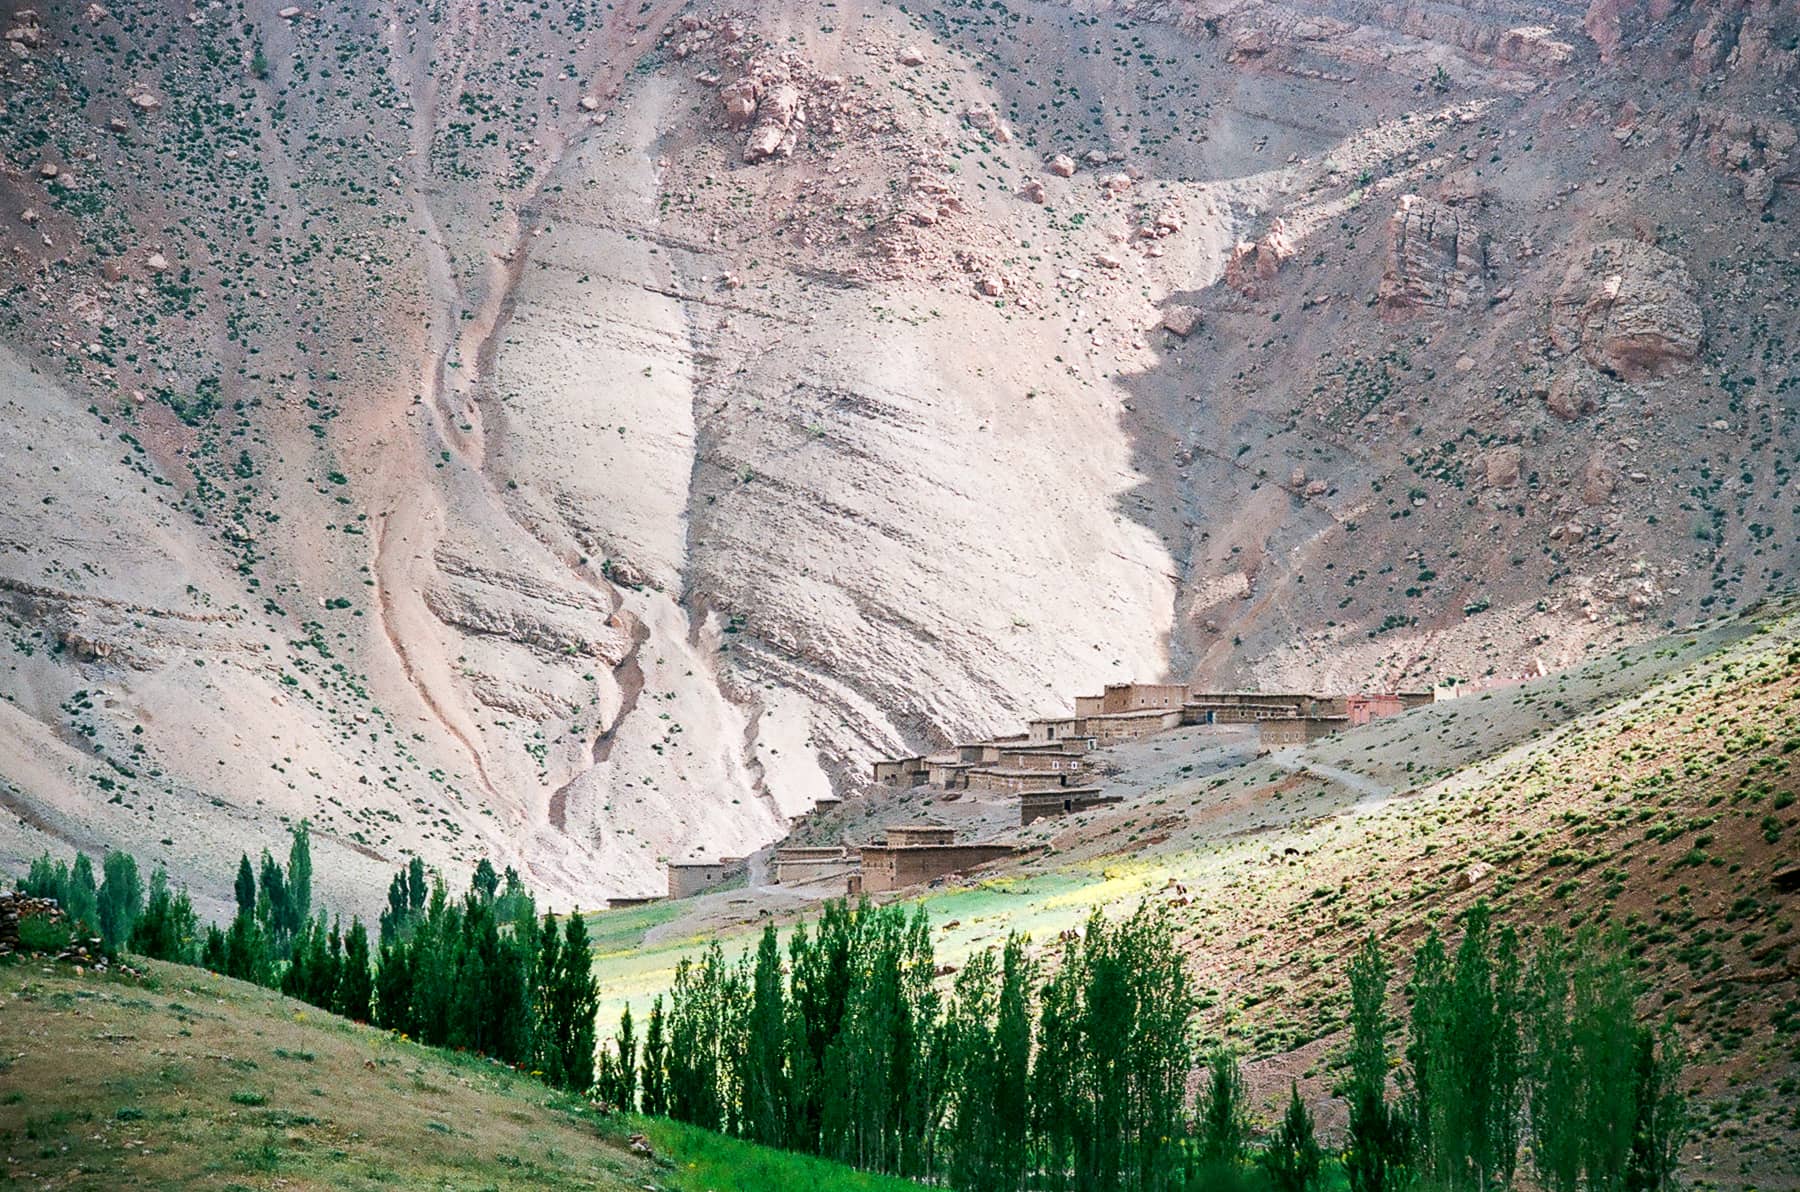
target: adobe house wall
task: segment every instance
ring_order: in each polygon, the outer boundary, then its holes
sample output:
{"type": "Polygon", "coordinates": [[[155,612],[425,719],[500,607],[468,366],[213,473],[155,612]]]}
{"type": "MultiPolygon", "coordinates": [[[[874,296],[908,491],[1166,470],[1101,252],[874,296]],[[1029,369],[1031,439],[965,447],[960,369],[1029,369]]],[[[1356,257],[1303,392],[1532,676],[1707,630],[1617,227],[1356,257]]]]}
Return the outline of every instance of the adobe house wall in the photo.
{"type": "Polygon", "coordinates": [[[967,786],[967,775],[973,763],[949,762],[934,762],[929,766],[927,780],[930,785],[947,789],[959,789],[967,786]]]}
{"type": "Polygon", "coordinates": [[[891,827],[886,830],[886,842],[891,847],[906,847],[932,845],[947,845],[954,842],[954,829],[946,826],[926,824],[922,825],[903,825],[891,827]]]}
{"type": "Polygon", "coordinates": [[[984,767],[970,770],[967,777],[969,790],[1013,792],[1065,785],[1069,777],[1068,773],[984,767]]]}
{"type": "Polygon", "coordinates": [[[860,862],[858,854],[846,846],[829,847],[802,847],[778,849],[773,856],[777,884],[789,885],[847,876],[856,870],[860,862]]]}
{"type": "Polygon", "coordinates": [[[1056,791],[1022,793],[1019,800],[1020,812],[1020,826],[1025,826],[1037,819],[1074,813],[1095,807],[1119,804],[1123,797],[1117,794],[1104,794],[1097,788],[1070,788],[1056,791]]]}
{"type": "Polygon", "coordinates": [[[924,756],[911,757],[876,761],[873,765],[873,778],[876,784],[899,787],[917,785],[925,781],[928,767],[924,756]]]}
{"type": "Polygon", "coordinates": [[[1346,713],[1352,725],[1362,725],[1379,718],[1398,714],[1405,709],[1399,694],[1377,693],[1352,695],[1346,698],[1346,713]]]}
{"type": "Polygon", "coordinates": [[[1183,714],[1179,709],[1163,712],[1143,711],[1111,714],[1088,718],[1085,723],[1088,733],[1095,738],[1097,744],[1103,745],[1118,741],[1138,739],[1180,726],[1183,714]]]}
{"type": "Polygon", "coordinates": [[[1188,689],[1186,684],[1158,684],[1128,683],[1107,686],[1104,693],[1105,712],[1118,712],[1177,709],[1187,699],[1188,689]]]}
{"type": "Polygon", "coordinates": [[[936,846],[896,847],[868,845],[861,849],[861,890],[872,893],[895,890],[922,883],[946,874],[960,872],[1011,855],[1014,846],[1001,844],[955,844],[936,846]]]}
{"type": "Polygon", "coordinates": [[[1184,721],[1195,724],[1243,724],[1274,716],[1286,717],[1311,714],[1320,711],[1321,699],[1304,693],[1268,692],[1214,692],[1197,690],[1189,695],[1184,705],[1184,721]]]}
{"type": "Polygon", "coordinates": [[[1058,773],[1076,773],[1084,768],[1085,762],[1079,755],[1057,752],[1012,750],[1002,753],[998,760],[999,768],[1058,773]]]}
{"type": "Polygon", "coordinates": [[[1315,717],[1268,718],[1258,722],[1259,748],[1262,752],[1312,743],[1348,726],[1347,716],[1315,717]]]}
{"type": "Polygon", "coordinates": [[[673,863],[667,867],[668,898],[684,898],[714,889],[746,873],[747,864],[744,858],[725,858],[714,862],[695,862],[673,863]]]}
{"type": "Polygon", "coordinates": [[[1302,745],[1306,740],[1304,725],[1298,717],[1273,718],[1257,722],[1259,750],[1266,751],[1302,745]]]}

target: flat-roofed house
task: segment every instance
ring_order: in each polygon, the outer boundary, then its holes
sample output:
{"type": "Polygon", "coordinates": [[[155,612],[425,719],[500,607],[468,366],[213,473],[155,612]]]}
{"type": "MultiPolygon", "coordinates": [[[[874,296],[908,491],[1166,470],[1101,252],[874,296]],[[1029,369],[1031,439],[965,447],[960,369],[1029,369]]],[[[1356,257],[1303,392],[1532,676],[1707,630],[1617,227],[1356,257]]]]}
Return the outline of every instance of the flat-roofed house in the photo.
{"type": "Polygon", "coordinates": [[[727,857],[712,861],[689,861],[670,863],[667,868],[668,898],[684,898],[718,888],[747,873],[747,859],[727,857]]]}
{"type": "Polygon", "coordinates": [[[1268,752],[1273,750],[1306,745],[1330,735],[1349,726],[1348,716],[1301,716],[1263,719],[1257,722],[1259,752],[1268,752]]]}
{"type": "Polygon", "coordinates": [[[1404,702],[1398,693],[1360,693],[1346,697],[1346,713],[1352,725],[1364,725],[1375,719],[1398,714],[1404,710],[1404,702]]]}
{"type": "Polygon", "coordinates": [[[777,883],[781,885],[795,885],[827,879],[841,879],[859,870],[860,858],[857,850],[845,845],[814,847],[799,846],[779,848],[774,852],[773,859],[777,883]]]}
{"type": "Polygon", "coordinates": [[[1028,722],[1027,739],[1033,742],[1054,742],[1069,737],[1079,735],[1080,721],[1078,717],[1065,717],[1041,718],[1028,722]]]}
{"type": "Polygon", "coordinates": [[[876,784],[894,787],[907,787],[921,784],[927,780],[929,768],[925,756],[915,756],[902,758],[878,760],[873,763],[873,779],[876,784]]]}
{"type": "Polygon", "coordinates": [[[890,845],[868,845],[861,848],[860,891],[872,893],[886,892],[920,884],[951,873],[959,873],[1008,856],[1014,852],[1013,846],[1001,844],[950,844],[925,846],[897,847],[890,845]]]}
{"type": "Polygon", "coordinates": [[[1099,747],[1122,741],[1136,740],[1179,727],[1182,721],[1183,712],[1179,708],[1168,710],[1151,709],[1092,715],[1084,719],[1084,726],[1099,747]]]}

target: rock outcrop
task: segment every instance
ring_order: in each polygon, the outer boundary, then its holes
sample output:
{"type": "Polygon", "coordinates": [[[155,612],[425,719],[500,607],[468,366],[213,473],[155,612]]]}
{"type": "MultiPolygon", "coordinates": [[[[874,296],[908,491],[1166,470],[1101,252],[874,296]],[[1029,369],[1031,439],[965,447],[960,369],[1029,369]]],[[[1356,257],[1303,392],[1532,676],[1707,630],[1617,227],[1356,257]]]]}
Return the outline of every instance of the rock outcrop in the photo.
{"type": "Polygon", "coordinates": [[[1800,67],[1800,52],[1793,40],[1795,13],[1792,5],[1766,0],[1589,0],[1582,26],[1595,43],[1603,63],[1611,64],[1652,31],[1675,18],[1679,22],[1675,36],[1687,42],[1688,72],[1697,82],[1719,73],[1735,75],[1756,74],[1766,78],[1789,77],[1800,67]]]}
{"type": "Polygon", "coordinates": [[[1458,309],[1470,306],[1485,292],[1489,271],[1488,238],[1466,213],[1420,195],[1404,195],[1388,224],[1388,258],[1378,292],[1378,301],[1384,316],[1399,317],[1425,308],[1458,309]]]}
{"type": "Polygon", "coordinates": [[[1512,28],[1503,33],[1496,47],[1496,57],[1505,62],[1547,71],[1565,66],[1573,59],[1575,51],[1571,44],[1556,37],[1554,30],[1546,26],[1535,25],[1512,28]]]}
{"type": "Polygon", "coordinates": [[[1600,378],[1586,367],[1572,366],[1561,371],[1552,382],[1545,397],[1546,408],[1557,417],[1565,421],[1573,421],[1596,408],[1598,401],[1600,378]]]}
{"type": "Polygon", "coordinates": [[[1611,240],[1583,251],[1569,267],[1551,303],[1550,338],[1562,353],[1579,352],[1592,366],[1631,381],[1669,375],[1696,357],[1704,340],[1704,321],[1695,280],[1682,261],[1668,252],[1637,241],[1611,240]]]}
{"type": "Polygon", "coordinates": [[[1268,231],[1257,241],[1240,241],[1232,251],[1226,265],[1224,277],[1227,285],[1248,297],[1260,297],[1276,276],[1283,262],[1295,254],[1296,249],[1286,225],[1278,218],[1272,222],[1268,231]]]}
{"type": "Polygon", "coordinates": [[[746,76],[736,80],[721,89],[720,98],[729,123],[735,126],[747,125],[757,112],[758,83],[754,78],[746,76]]]}
{"type": "Polygon", "coordinates": [[[1602,450],[1591,455],[1583,466],[1580,479],[1580,493],[1583,503],[1590,506],[1605,504],[1616,490],[1619,479],[1618,469],[1602,450]]]}
{"type": "Polygon", "coordinates": [[[756,121],[744,146],[744,161],[755,162],[777,155],[784,156],[791,154],[800,128],[804,123],[799,89],[784,79],[760,90],[756,108],[756,121]]]}
{"type": "Polygon", "coordinates": [[[1778,183],[1800,177],[1800,154],[1795,154],[1800,135],[1792,122],[1774,117],[1754,118],[1739,111],[1703,107],[1699,113],[1708,160],[1739,182],[1746,205],[1753,211],[1763,211],[1772,201],[1778,183]]]}
{"type": "Polygon", "coordinates": [[[1489,487],[1504,489],[1514,487],[1518,482],[1521,474],[1522,450],[1514,444],[1491,449],[1483,458],[1483,475],[1489,487]]]}

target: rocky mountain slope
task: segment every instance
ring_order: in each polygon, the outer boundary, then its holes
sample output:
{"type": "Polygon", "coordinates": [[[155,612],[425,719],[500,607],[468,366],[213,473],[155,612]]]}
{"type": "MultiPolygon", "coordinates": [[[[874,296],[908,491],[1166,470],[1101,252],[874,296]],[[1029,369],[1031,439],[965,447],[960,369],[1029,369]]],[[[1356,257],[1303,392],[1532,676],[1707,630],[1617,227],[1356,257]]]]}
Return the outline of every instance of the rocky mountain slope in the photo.
{"type": "Polygon", "coordinates": [[[557,906],[657,887],[662,858],[749,851],[880,752],[1002,727],[1108,679],[1170,675],[1329,687],[1552,668],[1791,582],[1795,507],[1795,16],[1767,0],[1436,3],[831,4],[589,6],[541,0],[427,4],[33,6],[0,4],[0,457],[7,471],[0,568],[9,631],[0,668],[0,853],[124,842],[223,897],[238,849],[303,816],[313,821],[321,882],[341,905],[366,898],[406,850],[455,869],[485,855],[520,866],[557,906]]]}

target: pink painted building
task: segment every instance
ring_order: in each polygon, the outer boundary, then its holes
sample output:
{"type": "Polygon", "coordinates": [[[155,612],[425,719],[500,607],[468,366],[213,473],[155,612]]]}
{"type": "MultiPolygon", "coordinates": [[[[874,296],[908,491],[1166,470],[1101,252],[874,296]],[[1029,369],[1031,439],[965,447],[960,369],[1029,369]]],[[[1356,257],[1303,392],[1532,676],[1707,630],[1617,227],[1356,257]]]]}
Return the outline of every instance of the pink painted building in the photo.
{"type": "Polygon", "coordinates": [[[1351,726],[1364,725],[1377,718],[1399,714],[1405,706],[1401,696],[1396,693],[1366,693],[1347,696],[1346,710],[1351,726]]]}

